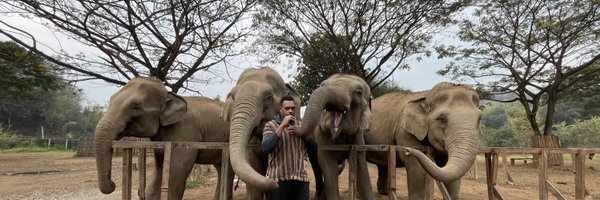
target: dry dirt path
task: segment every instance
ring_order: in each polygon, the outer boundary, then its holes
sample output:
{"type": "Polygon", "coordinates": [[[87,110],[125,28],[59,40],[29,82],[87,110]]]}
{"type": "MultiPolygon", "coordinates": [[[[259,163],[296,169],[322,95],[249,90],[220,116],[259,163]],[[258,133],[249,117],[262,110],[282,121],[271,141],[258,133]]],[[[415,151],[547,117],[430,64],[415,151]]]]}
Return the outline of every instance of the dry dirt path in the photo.
{"type": "MultiPolygon", "coordinates": [[[[122,186],[121,181],[121,174],[122,158],[116,156],[113,160],[113,178],[117,185],[117,191],[109,195],[101,194],[97,188],[95,161],[93,157],[74,157],[74,152],[48,152],[46,153],[0,153],[0,199],[71,199],[75,200],[84,199],[120,199],[122,186]]],[[[500,171],[499,181],[500,187],[506,199],[538,199],[537,178],[537,168],[518,165],[509,168],[516,183],[511,185],[505,183],[506,179],[500,171]]],[[[479,180],[472,179],[472,174],[467,174],[467,178],[463,179],[461,190],[462,199],[487,199],[487,191],[485,183],[485,175],[482,161],[479,166],[479,180]]],[[[566,168],[557,167],[550,170],[550,179],[568,199],[574,199],[574,174],[566,168]]],[[[213,170],[203,177],[203,186],[198,188],[186,190],[184,199],[212,199],[216,185],[216,176],[213,170]]],[[[588,168],[586,182],[591,194],[587,199],[600,199],[600,166],[593,162],[588,168]],[[590,167],[597,167],[591,170],[590,167]]],[[[397,186],[399,199],[407,199],[405,170],[397,169],[397,186]]],[[[347,170],[342,173],[340,180],[342,198],[347,199],[348,192],[347,187],[347,170]]],[[[245,188],[242,184],[240,188],[234,192],[234,199],[245,199],[245,188]]],[[[376,166],[370,165],[371,180],[374,188],[376,179],[376,166]]],[[[137,171],[134,171],[134,198],[137,190],[137,171]]],[[[387,199],[387,196],[378,195],[374,198],[378,200],[387,199]]],[[[314,184],[311,184],[311,197],[314,193],[314,184]]],[[[436,192],[436,199],[441,199],[438,192],[436,192]]]]}

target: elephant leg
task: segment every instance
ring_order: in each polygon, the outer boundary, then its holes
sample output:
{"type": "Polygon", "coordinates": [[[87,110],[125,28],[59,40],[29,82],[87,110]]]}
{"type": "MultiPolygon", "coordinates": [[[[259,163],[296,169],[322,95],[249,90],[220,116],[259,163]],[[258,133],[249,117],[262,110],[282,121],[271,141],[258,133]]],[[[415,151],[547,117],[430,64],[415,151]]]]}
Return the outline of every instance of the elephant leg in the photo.
{"type": "Polygon", "coordinates": [[[325,186],[325,191],[326,199],[331,200],[336,200],[340,199],[338,181],[338,166],[336,157],[335,152],[331,151],[318,151],[318,159],[323,173],[325,186]]]}
{"type": "MultiPolygon", "coordinates": [[[[258,151],[249,151],[248,153],[248,157],[250,161],[250,165],[259,173],[265,175],[266,175],[267,165],[268,160],[267,160],[266,156],[262,156],[258,151]]],[[[263,200],[264,198],[264,192],[249,184],[246,184],[247,192],[247,199],[250,200],[263,200]]]]}
{"type": "Polygon", "coordinates": [[[188,176],[190,173],[195,163],[196,158],[198,150],[188,149],[173,149],[173,156],[171,161],[169,180],[169,199],[183,199],[183,196],[188,176]]]}
{"type": "Polygon", "coordinates": [[[358,159],[358,166],[357,170],[358,176],[357,175],[358,181],[357,186],[360,194],[361,194],[362,199],[370,200],[373,199],[372,187],[369,174],[366,158],[366,152],[364,151],[360,151],[357,153],[358,159]]]}
{"type": "Polygon", "coordinates": [[[164,155],[163,151],[160,149],[154,149],[155,167],[154,174],[151,178],[149,184],[146,188],[145,195],[147,200],[159,200],[160,198],[160,189],[162,178],[164,155]]]}
{"type": "Polygon", "coordinates": [[[214,167],[216,168],[218,180],[215,194],[216,194],[214,199],[216,200],[220,199],[220,195],[227,195],[224,198],[229,200],[232,199],[234,173],[231,167],[232,166],[229,166],[228,171],[229,171],[226,178],[225,176],[225,180],[221,179],[222,172],[221,169],[221,164],[215,164],[214,167]],[[225,194],[221,194],[221,193],[220,189],[222,184],[227,184],[225,185],[227,193],[225,194]]]}
{"type": "Polygon", "coordinates": [[[323,193],[324,187],[323,176],[321,168],[318,162],[318,148],[317,144],[314,140],[314,138],[312,138],[306,142],[306,148],[309,160],[312,167],[313,172],[315,179],[316,192],[315,199],[319,200],[324,199],[325,199],[324,192],[323,193]]]}
{"type": "Polygon", "coordinates": [[[452,182],[450,182],[444,183],[444,184],[451,197],[451,199],[459,199],[459,193],[460,189],[461,179],[458,179],[452,182]]]}
{"type": "Polygon", "coordinates": [[[427,197],[426,193],[428,192],[426,181],[427,177],[426,171],[421,167],[415,157],[404,158],[407,159],[406,165],[407,175],[407,180],[409,199],[412,200],[421,200],[427,197]]]}
{"type": "Polygon", "coordinates": [[[377,165],[378,174],[377,183],[377,187],[378,193],[384,195],[388,195],[388,179],[387,181],[388,175],[388,167],[384,165],[377,165]]]}

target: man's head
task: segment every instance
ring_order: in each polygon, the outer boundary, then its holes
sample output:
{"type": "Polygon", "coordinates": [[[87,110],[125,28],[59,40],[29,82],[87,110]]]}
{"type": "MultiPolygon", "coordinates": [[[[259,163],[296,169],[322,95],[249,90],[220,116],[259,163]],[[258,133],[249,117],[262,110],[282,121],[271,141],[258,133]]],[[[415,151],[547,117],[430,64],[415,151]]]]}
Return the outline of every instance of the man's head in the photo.
{"type": "Polygon", "coordinates": [[[295,115],[295,102],[292,96],[287,95],[283,97],[280,102],[280,115],[283,117],[289,115],[295,115]]]}

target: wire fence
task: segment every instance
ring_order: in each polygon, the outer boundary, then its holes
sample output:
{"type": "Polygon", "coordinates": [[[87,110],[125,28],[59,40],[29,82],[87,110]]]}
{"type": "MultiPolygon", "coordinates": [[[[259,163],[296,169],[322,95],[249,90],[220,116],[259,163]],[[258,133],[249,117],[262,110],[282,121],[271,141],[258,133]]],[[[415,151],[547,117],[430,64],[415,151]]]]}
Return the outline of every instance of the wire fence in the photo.
{"type": "Polygon", "coordinates": [[[53,148],[69,150],[73,149],[77,149],[79,143],[79,139],[75,138],[47,138],[43,139],[39,138],[0,138],[0,149],[24,148],[31,147],[53,148]]]}

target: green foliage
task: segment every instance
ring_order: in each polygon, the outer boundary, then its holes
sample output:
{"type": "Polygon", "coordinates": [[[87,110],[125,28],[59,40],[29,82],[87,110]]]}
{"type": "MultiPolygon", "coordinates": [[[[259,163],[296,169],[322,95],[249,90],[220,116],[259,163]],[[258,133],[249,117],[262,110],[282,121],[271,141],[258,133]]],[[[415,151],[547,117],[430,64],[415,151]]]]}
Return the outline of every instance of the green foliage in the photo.
{"type": "Polygon", "coordinates": [[[5,129],[10,128],[14,134],[29,136],[38,136],[43,125],[46,137],[78,137],[91,134],[102,115],[102,109],[98,105],[85,107],[81,105],[82,97],[81,91],[58,78],[59,74],[47,66],[43,58],[27,51],[13,42],[0,42],[0,88],[0,122],[6,124],[5,129]]]}
{"type": "MultiPolygon", "coordinates": [[[[316,34],[311,37],[310,45],[306,43],[303,47],[303,65],[298,68],[298,72],[296,78],[291,84],[300,94],[303,104],[306,104],[312,91],[316,89],[324,80],[337,73],[356,75],[366,80],[365,71],[360,63],[361,58],[352,52],[344,51],[344,49],[350,48],[351,41],[349,41],[349,37],[341,37],[341,44],[335,43],[335,39],[331,38],[324,34],[316,34]],[[342,49],[338,45],[346,45],[342,49]]],[[[382,82],[377,86],[371,85],[373,97],[376,97],[389,92],[398,91],[409,91],[398,86],[392,81],[387,80],[382,82]]]]}
{"type": "Polygon", "coordinates": [[[484,146],[495,147],[518,147],[520,146],[520,142],[516,139],[512,133],[512,129],[511,128],[508,124],[504,124],[503,126],[496,128],[485,128],[484,133],[481,137],[481,141],[483,142],[484,146]]]}
{"type": "Polygon", "coordinates": [[[373,98],[376,98],[385,94],[392,92],[399,92],[408,93],[413,92],[409,89],[406,89],[399,86],[394,82],[389,80],[386,80],[380,85],[372,90],[372,94],[373,98]]]}
{"type": "Polygon", "coordinates": [[[0,122],[0,149],[9,149],[17,147],[26,146],[29,144],[19,139],[19,136],[12,131],[10,130],[2,124],[0,122]]]}
{"type": "Polygon", "coordinates": [[[485,105],[482,121],[485,127],[483,135],[480,138],[484,146],[501,147],[516,147],[520,146],[519,140],[513,135],[513,131],[508,121],[507,110],[510,106],[510,104],[496,103],[489,103],[485,105]]]}
{"type": "Polygon", "coordinates": [[[186,181],[185,189],[192,189],[201,187],[204,183],[203,184],[203,179],[196,179],[194,180],[190,180],[186,181]]]}
{"type": "Polygon", "coordinates": [[[564,123],[560,123],[555,126],[557,130],[557,134],[561,139],[562,143],[562,147],[573,148],[597,148],[600,143],[600,116],[595,116],[588,120],[576,120],[575,124],[567,125],[564,123]]]}
{"type": "MultiPolygon", "coordinates": [[[[393,73],[397,70],[406,69],[410,67],[407,63],[407,58],[414,57],[418,60],[425,56],[429,56],[430,52],[426,47],[433,34],[452,21],[452,14],[465,7],[469,1],[465,0],[455,1],[381,1],[377,0],[357,1],[336,0],[326,3],[315,1],[296,1],[268,0],[259,2],[258,10],[254,17],[255,26],[259,28],[260,36],[254,48],[262,54],[271,55],[266,59],[272,59],[280,55],[285,55],[299,59],[304,66],[299,66],[298,71],[313,70],[304,78],[314,78],[318,84],[328,76],[317,71],[324,71],[328,74],[335,71],[354,74],[364,79],[373,89],[378,87],[393,73]]],[[[298,85],[306,85],[306,88],[298,88],[304,91],[312,91],[316,84],[307,82],[298,85]]]]}
{"type": "MultiPolygon", "coordinates": [[[[600,11],[597,1],[524,1],[514,0],[500,1],[486,0],[474,2],[473,11],[460,20],[458,38],[467,43],[464,48],[453,46],[443,46],[436,48],[441,57],[455,57],[454,61],[438,72],[442,75],[450,75],[457,79],[465,78],[474,80],[478,83],[477,87],[496,94],[513,94],[512,99],[495,99],[498,95],[490,96],[498,101],[520,102],[523,108],[533,135],[551,135],[555,111],[554,109],[561,99],[581,92],[586,94],[574,98],[578,99],[582,98],[599,99],[593,88],[597,89],[600,78],[597,64],[600,60],[598,37],[600,20],[597,16],[600,11]],[[547,106],[544,116],[546,124],[539,124],[538,112],[547,106]]],[[[591,106],[599,106],[592,103],[591,106]]]]}
{"type": "Polygon", "coordinates": [[[67,149],[56,147],[47,148],[47,147],[34,146],[31,146],[27,147],[18,147],[7,149],[2,149],[0,152],[7,153],[12,153],[31,152],[64,152],[75,151],[72,149],[67,149]]]}
{"type": "Polygon", "coordinates": [[[347,37],[343,37],[341,44],[335,44],[332,39],[323,34],[316,34],[311,37],[310,42],[304,45],[302,51],[304,55],[302,60],[303,65],[299,67],[295,80],[290,83],[300,94],[303,104],[306,104],[312,91],[319,87],[321,83],[332,75],[339,73],[346,74],[353,74],[358,76],[364,78],[364,71],[362,66],[355,66],[361,62],[353,61],[361,58],[349,52],[340,51],[338,45],[347,45],[343,48],[349,48],[350,42],[346,41],[347,37]]]}
{"type": "Polygon", "coordinates": [[[53,71],[53,69],[47,65],[43,58],[33,53],[28,51],[14,42],[0,42],[0,103],[3,101],[7,101],[12,99],[17,100],[27,100],[35,98],[33,92],[38,89],[47,90],[56,89],[60,88],[59,80],[53,71]]]}
{"type": "Polygon", "coordinates": [[[484,113],[483,115],[482,122],[484,123],[486,130],[489,129],[496,129],[504,126],[507,122],[507,115],[506,110],[509,106],[509,104],[495,103],[490,103],[485,105],[484,113]]]}

